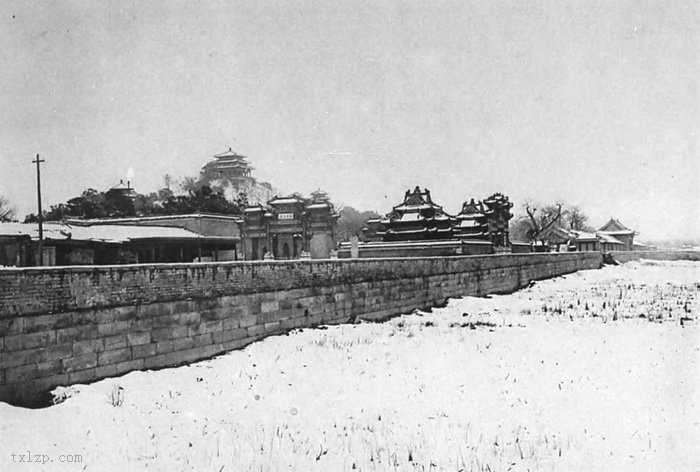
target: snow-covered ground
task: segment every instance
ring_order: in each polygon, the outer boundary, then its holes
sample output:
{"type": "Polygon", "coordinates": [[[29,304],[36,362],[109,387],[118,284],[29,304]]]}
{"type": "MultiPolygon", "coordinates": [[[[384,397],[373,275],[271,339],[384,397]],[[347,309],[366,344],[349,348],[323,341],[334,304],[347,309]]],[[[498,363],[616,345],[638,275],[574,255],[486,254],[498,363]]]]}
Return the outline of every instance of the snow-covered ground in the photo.
{"type": "Polygon", "coordinates": [[[582,470],[700,470],[700,263],[643,261],[546,280],[512,295],[452,300],[445,308],[398,317],[384,323],[365,323],[299,331],[269,339],[209,361],[155,372],[136,372],[90,385],[58,390],[71,397],[58,405],[40,410],[27,410],[0,403],[0,470],[160,470],[164,471],[371,470],[469,471],[582,470]],[[17,462],[29,453],[51,461],[44,465],[17,462]],[[64,456],[81,455],[80,464],[59,461],[64,456]]]}

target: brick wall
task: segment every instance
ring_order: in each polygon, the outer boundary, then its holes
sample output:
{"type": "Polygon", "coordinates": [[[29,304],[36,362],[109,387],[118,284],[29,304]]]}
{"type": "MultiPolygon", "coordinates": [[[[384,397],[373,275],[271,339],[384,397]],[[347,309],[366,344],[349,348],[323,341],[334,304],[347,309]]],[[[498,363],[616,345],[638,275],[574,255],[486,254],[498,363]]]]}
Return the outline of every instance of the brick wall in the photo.
{"type": "Polygon", "coordinates": [[[476,256],[445,258],[280,261],[80,267],[0,269],[0,400],[27,405],[35,404],[42,393],[55,386],[87,382],[136,370],[173,366],[198,360],[244,346],[261,338],[295,328],[365,319],[380,319],[445,302],[445,298],[513,291],[534,280],[601,266],[600,253],[571,253],[476,256]]]}

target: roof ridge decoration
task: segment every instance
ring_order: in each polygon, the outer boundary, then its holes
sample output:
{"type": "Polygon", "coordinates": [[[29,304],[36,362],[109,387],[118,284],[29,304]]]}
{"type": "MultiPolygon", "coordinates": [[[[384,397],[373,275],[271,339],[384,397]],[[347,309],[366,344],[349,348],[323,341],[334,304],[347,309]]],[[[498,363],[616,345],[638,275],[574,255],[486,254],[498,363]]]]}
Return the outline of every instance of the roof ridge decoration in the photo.
{"type": "Polygon", "coordinates": [[[240,158],[245,159],[248,157],[235,151],[234,152],[230,146],[227,151],[222,152],[224,153],[214,154],[216,155],[212,156],[218,159],[225,158],[240,158]]]}
{"type": "Polygon", "coordinates": [[[610,220],[602,226],[600,227],[598,231],[624,231],[633,232],[635,231],[627,227],[623,224],[617,219],[611,216],[610,220]]]}

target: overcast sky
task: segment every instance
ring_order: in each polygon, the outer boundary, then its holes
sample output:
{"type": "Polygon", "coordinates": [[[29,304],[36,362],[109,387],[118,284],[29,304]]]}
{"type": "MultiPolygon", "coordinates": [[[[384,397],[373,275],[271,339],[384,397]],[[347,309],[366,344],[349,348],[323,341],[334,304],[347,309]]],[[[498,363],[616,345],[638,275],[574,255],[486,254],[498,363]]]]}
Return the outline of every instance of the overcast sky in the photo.
{"type": "Polygon", "coordinates": [[[393,2],[327,1],[13,1],[0,0],[0,192],[17,204],[20,215],[35,211],[35,169],[30,162],[37,152],[45,159],[42,178],[45,207],[67,200],[89,187],[104,190],[130,175],[135,189],[143,194],[163,186],[163,174],[195,176],[212,155],[231,148],[249,156],[256,176],[287,192],[325,189],[337,203],[384,213],[402,200],[404,191],[417,185],[428,187],[448,212],[458,213],[462,201],[500,191],[510,196],[519,211],[526,199],[545,203],[560,200],[583,207],[597,227],[613,216],[640,232],[640,239],[700,236],[700,94],[700,15],[697,1],[400,1],[393,2]]]}

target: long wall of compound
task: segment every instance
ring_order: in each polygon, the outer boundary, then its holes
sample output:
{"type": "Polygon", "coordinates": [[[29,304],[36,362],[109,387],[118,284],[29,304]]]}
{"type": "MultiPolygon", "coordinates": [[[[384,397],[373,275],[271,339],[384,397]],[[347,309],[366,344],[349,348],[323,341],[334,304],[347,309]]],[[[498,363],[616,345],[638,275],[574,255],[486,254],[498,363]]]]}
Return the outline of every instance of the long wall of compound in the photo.
{"type": "Polygon", "coordinates": [[[131,371],[175,366],[199,360],[239,348],[262,338],[296,328],[369,319],[377,320],[442,303],[449,297],[510,292],[537,280],[601,266],[601,253],[570,253],[473,256],[443,258],[314,260],[148,265],[0,269],[0,400],[20,405],[38,405],[47,391],[55,386],[85,383],[131,371]]]}
{"type": "Polygon", "coordinates": [[[681,260],[700,261],[700,251],[622,251],[618,252],[613,252],[612,254],[615,260],[622,263],[643,259],[656,260],[681,260]]]}

